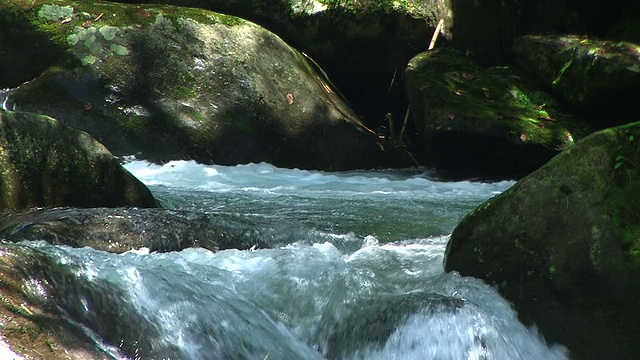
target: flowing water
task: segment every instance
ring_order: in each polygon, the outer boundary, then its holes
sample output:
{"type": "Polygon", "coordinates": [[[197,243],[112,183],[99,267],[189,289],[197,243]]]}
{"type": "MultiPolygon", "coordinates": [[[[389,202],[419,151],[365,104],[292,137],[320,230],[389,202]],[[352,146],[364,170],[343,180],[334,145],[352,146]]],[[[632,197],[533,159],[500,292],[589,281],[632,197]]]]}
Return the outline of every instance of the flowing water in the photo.
{"type": "Polygon", "coordinates": [[[9,97],[9,90],[11,89],[0,89],[0,109],[5,110],[15,110],[15,104],[11,103],[9,97]]]}
{"type": "Polygon", "coordinates": [[[72,320],[92,334],[115,358],[164,359],[474,359],[567,359],[564,347],[545,344],[535,329],[529,329],[518,322],[516,314],[497,292],[479,280],[443,272],[442,260],[448,236],[458,221],[478,204],[510,187],[513,183],[437,182],[424,170],[382,171],[329,173],[283,169],[266,164],[254,164],[231,167],[199,165],[193,162],[177,161],[160,166],[134,160],[125,166],[150,187],[166,207],[256,219],[258,225],[290,233],[270,241],[272,249],[211,251],[195,248],[172,253],[130,252],[118,255],[86,248],[76,249],[33,242],[19,245],[37,252],[48,266],[46,288],[36,276],[33,294],[53,298],[72,320]]]}

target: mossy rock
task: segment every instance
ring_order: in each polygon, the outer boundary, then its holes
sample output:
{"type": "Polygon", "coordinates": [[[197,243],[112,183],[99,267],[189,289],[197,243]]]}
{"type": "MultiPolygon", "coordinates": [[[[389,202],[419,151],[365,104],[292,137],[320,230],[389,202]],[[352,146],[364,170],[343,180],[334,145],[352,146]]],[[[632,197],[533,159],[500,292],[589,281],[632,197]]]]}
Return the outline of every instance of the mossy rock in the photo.
{"type": "Polygon", "coordinates": [[[572,359],[600,359],[608,357],[630,359],[637,355],[640,337],[638,307],[640,303],[640,200],[640,122],[595,133],[564,152],[502,194],[490,200],[465,217],[455,229],[448,244],[445,256],[445,271],[457,271],[462,275],[480,278],[498,287],[502,295],[513,303],[524,323],[535,323],[549,341],[562,343],[570,349],[572,359]]]}
{"type": "Polygon", "coordinates": [[[596,127],[603,128],[634,122],[638,120],[637,112],[635,106],[640,89],[640,45],[623,42],[606,41],[571,35],[532,36],[517,38],[514,44],[515,60],[536,79],[554,91],[569,103],[596,127]]]}
{"type": "MultiPolygon", "coordinates": [[[[427,0],[339,0],[143,0],[148,3],[162,3],[201,8],[236,16],[252,21],[276,33],[291,45],[314,58],[322,67],[358,115],[362,117],[366,125],[372,128],[389,127],[386,118],[388,112],[395,120],[395,126],[399,133],[407,106],[400,76],[409,58],[426,49],[439,19],[446,20],[437,44],[445,43],[451,36],[450,26],[452,18],[449,1],[427,0]]],[[[407,144],[413,132],[405,131],[407,144]]],[[[141,1],[125,0],[136,4],[141,1]]]]}
{"type": "Polygon", "coordinates": [[[427,147],[425,156],[433,160],[436,167],[456,177],[519,178],[538,168],[556,154],[570,146],[589,132],[589,127],[565,112],[552,96],[537,87],[523,74],[509,67],[479,67],[466,54],[450,49],[438,49],[420,54],[410,61],[405,72],[405,83],[413,117],[418,133],[427,147]]]}
{"type": "Polygon", "coordinates": [[[66,264],[37,248],[18,244],[1,244],[0,271],[2,304],[0,304],[0,313],[15,321],[3,328],[3,336],[14,352],[35,359],[104,359],[113,358],[114,350],[129,357],[139,356],[143,358],[179,358],[178,352],[164,349],[161,355],[154,352],[154,344],[148,340],[161,338],[162,331],[147,318],[139,314],[119,276],[115,276],[109,280],[88,280],[81,275],[82,271],[76,265],[66,264]],[[104,343],[98,345],[81,326],[89,329],[104,343]],[[149,338],[139,336],[142,330],[149,338]],[[110,344],[106,350],[104,344],[110,344]],[[68,322],[70,317],[75,322],[68,322]]]}
{"type": "Polygon", "coordinates": [[[141,158],[157,161],[187,158],[207,163],[232,164],[266,161],[278,166],[334,170],[408,165],[410,160],[367,128],[337,94],[330,82],[307,58],[269,31],[242,19],[205,10],[164,5],[132,5],[107,2],[39,1],[16,0],[0,7],[0,15],[14,19],[13,24],[47,39],[62,54],[37,78],[9,92],[9,99],[16,109],[50,115],[63,123],[86,131],[103,143],[116,155],[136,154],[141,158]],[[73,7],[72,15],[62,19],[68,12],[62,10],[73,7]]]}
{"type": "Polygon", "coordinates": [[[0,110],[0,210],[4,211],[40,207],[66,206],[85,207],[105,207],[126,206],[154,207],[158,204],[148,189],[130,173],[126,171],[106,148],[86,133],[62,125],[50,117],[29,113],[0,110]]]}

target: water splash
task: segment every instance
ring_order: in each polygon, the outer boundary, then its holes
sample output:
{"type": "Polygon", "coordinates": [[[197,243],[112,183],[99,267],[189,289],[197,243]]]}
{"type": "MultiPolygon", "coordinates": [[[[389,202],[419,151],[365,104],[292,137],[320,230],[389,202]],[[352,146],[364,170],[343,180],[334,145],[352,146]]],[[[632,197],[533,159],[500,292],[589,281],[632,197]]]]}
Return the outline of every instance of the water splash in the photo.
{"type": "Polygon", "coordinates": [[[6,88],[4,89],[0,89],[0,109],[5,110],[14,111],[15,109],[15,104],[10,103],[10,91],[11,89],[6,88]]]}
{"type": "Polygon", "coordinates": [[[439,237],[396,244],[366,244],[353,254],[345,255],[329,243],[308,245],[294,244],[277,249],[249,251],[230,250],[213,253],[203,249],[188,249],[177,253],[149,254],[128,253],[120,255],[101,252],[89,248],[74,249],[37,243],[23,243],[27,247],[36,248],[59,265],[48,269],[48,284],[57,288],[49,289],[56,302],[87,327],[98,329],[112,342],[125,339],[119,346],[128,354],[137,353],[144,357],[204,359],[211,358],[232,358],[263,359],[268,352],[269,358],[288,359],[318,359],[322,357],[350,359],[440,359],[499,360],[566,359],[565,349],[559,346],[549,347],[534,329],[528,329],[519,322],[515,313],[497,291],[479,280],[443,272],[441,264],[447,237],[439,237]]]}

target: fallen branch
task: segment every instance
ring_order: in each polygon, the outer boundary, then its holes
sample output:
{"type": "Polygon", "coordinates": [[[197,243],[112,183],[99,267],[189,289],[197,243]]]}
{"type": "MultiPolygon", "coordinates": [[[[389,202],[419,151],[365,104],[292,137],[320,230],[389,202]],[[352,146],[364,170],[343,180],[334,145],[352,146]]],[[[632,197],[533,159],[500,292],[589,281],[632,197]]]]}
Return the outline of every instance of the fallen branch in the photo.
{"type": "Polygon", "coordinates": [[[403,144],[402,143],[402,139],[403,141],[404,134],[409,117],[410,113],[410,106],[408,106],[407,109],[403,123],[401,130],[399,139],[399,143],[403,144]]]}
{"type": "Polygon", "coordinates": [[[431,41],[427,50],[432,50],[435,46],[436,41],[440,32],[441,32],[442,28],[444,25],[444,19],[440,19],[434,31],[431,41]]]}

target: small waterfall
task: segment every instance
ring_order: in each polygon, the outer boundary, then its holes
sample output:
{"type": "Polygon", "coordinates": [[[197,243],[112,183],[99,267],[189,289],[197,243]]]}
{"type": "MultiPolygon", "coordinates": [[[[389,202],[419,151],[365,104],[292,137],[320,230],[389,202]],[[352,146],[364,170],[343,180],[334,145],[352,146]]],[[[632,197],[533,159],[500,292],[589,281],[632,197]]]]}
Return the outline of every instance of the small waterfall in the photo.
{"type": "Polygon", "coordinates": [[[10,93],[10,89],[6,88],[4,89],[0,89],[0,109],[7,110],[11,110],[11,111],[15,110],[15,104],[11,103],[9,98],[10,93]]]}

